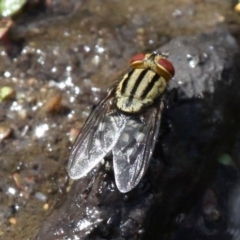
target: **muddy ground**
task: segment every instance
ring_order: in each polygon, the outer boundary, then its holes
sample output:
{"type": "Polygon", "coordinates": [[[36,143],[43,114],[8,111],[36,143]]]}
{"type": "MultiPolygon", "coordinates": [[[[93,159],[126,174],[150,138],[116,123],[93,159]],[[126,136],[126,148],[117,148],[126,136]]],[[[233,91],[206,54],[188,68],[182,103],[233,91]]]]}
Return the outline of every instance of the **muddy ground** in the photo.
{"type": "MultiPolygon", "coordinates": [[[[234,8],[238,1],[196,0],[171,0],[135,1],[131,0],[123,1],[116,0],[98,1],[94,0],[70,1],[52,0],[36,5],[31,5],[24,9],[18,15],[13,17],[14,25],[9,33],[11,41],[0,46],[0,90],[8,86],[12,92],[0,102],[0,239],[13,240],[26,239],[35,240],[44,223],[53,212],[61,208],[69,195],[73,193],[72,187],[73,181],[68,178],[66,169],[70,148],[78,132],[92,108],[104,95],[106,89],[114,83],[118,75],[128,68],[130,57],[136,53],[153,51],[168,43],[172,40],[180,36],[190,37],[220,29],[233,36],[233,41],[239,42],[240,25],[240,15],[234,8]]],[[[60,236],[55,239],[79,239],[66,234],[64,238],[60,236]]],[[[138,235],[124,237],[121,239],[141,239],[138,235]]],[[[106,238],[94,237],[88,239],[112,239],[108,235],[106,238]]],[[[180,237],[180,232],[175,239],[185,239],[180,237]]],[[[175,49],[165,49],[174,53],[175,49]]],[[[38,239],[44,239],[43,234],[38,239]]],[[[202,237],[197,239],[210,239],[202,237]]],[[[235,46],[233,51],[237,51],[235,46]]]]}

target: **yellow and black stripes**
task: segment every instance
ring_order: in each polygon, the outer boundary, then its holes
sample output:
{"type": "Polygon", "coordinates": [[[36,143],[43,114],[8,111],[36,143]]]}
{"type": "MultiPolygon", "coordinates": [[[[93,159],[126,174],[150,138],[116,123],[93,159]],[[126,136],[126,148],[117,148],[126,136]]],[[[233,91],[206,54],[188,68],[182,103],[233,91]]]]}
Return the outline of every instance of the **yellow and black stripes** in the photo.
{"type": "Polygon", "coordinates": [[[128,82],[130,78],[134,72],[136,70],[132,69],[129,73],[124,75],[123,79],[121,81],[118,86],[120,88],[119,91],[121,92],[122,96],[126,90],[128,82]]]}
{"type": "Polygon", "coordinates": [[[157,82],[160,81],[160,78],[158,74],[155,74],[152,78],[148,85],[146,87],[142,92],[140,97],[141,97],[142,100],[147,97],[147,96],[154,87],[157,82]]]}
{"type": "MultiPolygon", "coordinates": [[[[128,95],[134,98],[135,97],[137,97],[140,90],[139,89],[145,77],[145,76],[149,70],[141,70],[139,71],[140,73],[137,78],[135,78],[133,77],[129,79],[129,91],[126,92],[128,95]]],[[[126,90],[128,90],[127,88],[126,90]]]]}
{"type": "Polygon", "coordinates": [[[140,112],[143,108],[152,104],[156,98],[158,98],[163,92],[166,86],[166,80],[158,74],[151,70],[147,69],[135,69],[124,75],[123,79],[119,83],[116,90],[116,96],[117,102],[116,104],[120,111],[131,113],[136,113],[140,112]]]}

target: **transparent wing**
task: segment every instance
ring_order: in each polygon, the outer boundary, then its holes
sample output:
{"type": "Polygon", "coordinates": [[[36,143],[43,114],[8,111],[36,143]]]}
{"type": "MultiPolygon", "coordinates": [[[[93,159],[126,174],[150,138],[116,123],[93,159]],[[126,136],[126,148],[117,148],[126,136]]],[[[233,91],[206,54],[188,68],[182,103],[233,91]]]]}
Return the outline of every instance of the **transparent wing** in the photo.
{"type": "Polygon", "coordinates": [[[75,142],[71,151],[69,159],[68,168],[68,172],[70,177],[74,179],[78,179],[85,175],[101,161],[113,147],[116,143],[120,135],[125,123],[125,119],[119,113],[110,111],[112,103],[113,98],[111,92],[93,111],[92,111],[75,142]]]}
{"type": "Polygon", "coordinates": [[[141,117],[137,117],[133,116],[129,118],[116,144],[113,148],[113,161],[115,178],[116,184],[118,188],[121,192],[127,192],[133,189],[139,182],[145,173],[149,165],[150,160],[154,149],[160,126],[160,122],[163,105],[163,101],[156,107],[152,107],[141,117]]]}

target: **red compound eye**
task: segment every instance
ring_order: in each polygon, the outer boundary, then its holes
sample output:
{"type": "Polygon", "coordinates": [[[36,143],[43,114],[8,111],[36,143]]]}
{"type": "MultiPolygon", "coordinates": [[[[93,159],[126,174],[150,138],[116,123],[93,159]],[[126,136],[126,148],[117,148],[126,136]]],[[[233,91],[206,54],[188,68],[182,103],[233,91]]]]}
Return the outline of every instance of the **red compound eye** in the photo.
{"type": "Polygon", "coordinates": [[[175,70],[171,62],[170,63],[167,59],[163,58],[161,58],[158,60],[158,64],[162,67],[164,68],[169,72],[172,77],[174,76],[175,72],[175,70]]]}
{"type": "Polygon", "coordinates": [[[130,61],[131,65],[132,64],[135,62],[142,62],[145,58],[145,54],[138,54],[134,56],[133,56],[130,61]]]}

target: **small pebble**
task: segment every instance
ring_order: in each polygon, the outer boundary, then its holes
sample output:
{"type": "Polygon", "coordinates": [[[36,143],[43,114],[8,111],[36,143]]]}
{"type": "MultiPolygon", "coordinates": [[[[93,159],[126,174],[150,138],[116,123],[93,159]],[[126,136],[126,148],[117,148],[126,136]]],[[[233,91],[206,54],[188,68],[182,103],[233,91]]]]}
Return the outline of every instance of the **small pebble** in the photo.
{"type": "Polygon", "coordinates": [[[12,131],[12,129],[8,127],[2,126],[0,126],[0,141],[1,141],[7,138],[11,135],[12,131]]]}
{"type": "Polygon", "coordinates": [[[79,129],[75,128],[71,128],[69,134],[69,140],[72,144],[74,142],[77,137],[79,133],[79,129]]]}
{"type": "Polygon", "coordinates": [[[14,98],[15,96],[15,91],[12,87],[6,86],[4,86],[0,88],[0,102],[10,100],[14,98]]]}
{"type": "Polygon", "coordinates": [[[43,206],[43,210],[45,210],[45,211],[49,209],[49,204],[47,203],[46,202],[43,206]]]}
{"type": "Polygon", "coordinates": [[[9,218],[9,222],[13,225],[16,225],[17,221],[16,218],[9,218]]]}
{"type": "Polygon", "coordinates": [[[240,3],[239,3],[235,6],[234,10],[239,13],[240,13],[240,3]]]}
{"type": "Polygon", "coordinates": [[[35,196],[38,200],[43,201],[43,202],[47,200],[47,196],[44,194],[40,192],[36,192],[35,195],[35,196]]]}
{"type": "Polygon", "coordinates": [[[41,112],[46,113],[58,112],[61,109],[62,105],[62,97],[60,93],[56,93],[56,94],[49,96],[44,104],[41,109],[41,112]]]}

